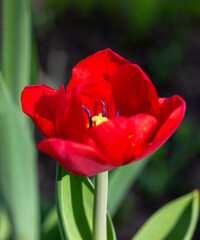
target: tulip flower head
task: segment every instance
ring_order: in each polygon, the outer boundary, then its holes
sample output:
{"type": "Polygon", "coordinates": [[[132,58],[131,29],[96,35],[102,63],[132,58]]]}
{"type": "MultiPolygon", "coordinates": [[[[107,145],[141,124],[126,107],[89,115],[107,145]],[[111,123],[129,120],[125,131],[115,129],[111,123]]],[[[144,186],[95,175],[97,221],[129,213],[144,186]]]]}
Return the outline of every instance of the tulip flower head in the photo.
{"type": "Polygon", "coordinates": [[[176,95],[166,98],[158,98],[157,92],[151,81],[139,66],[131,63],[109,49],[98,52],[88,57],[80,62],[73,68],[72,77],[66,89],[61,85],[58,91],[43,85],[35,85],[25,87],[21,96],[21,100],[23,112],[29,116],[45,138],[37,146],[41,151],[45,152],[51,156],[66,169],[73,174],[88,176],[92,176],[104,171],[137,161],[147,156],[153,152],[159,147],[171,136],[181,123],[185,112],[186,105],[184,100],[180,96],[176,95]]]}

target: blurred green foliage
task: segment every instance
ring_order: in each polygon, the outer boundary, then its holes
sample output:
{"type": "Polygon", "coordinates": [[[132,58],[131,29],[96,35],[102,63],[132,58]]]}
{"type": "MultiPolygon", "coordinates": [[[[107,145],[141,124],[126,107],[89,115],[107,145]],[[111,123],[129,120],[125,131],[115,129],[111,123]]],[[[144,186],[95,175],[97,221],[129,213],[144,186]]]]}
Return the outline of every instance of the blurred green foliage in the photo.
{"type": "MultiPolygon", "coordinates": [[[[191,38],[195,33],[199,34],[200,14],[200,0],[101,0],[97,1],[87,0],[48,0],[40,1],[32,0],[33,8],[33,26],[31,17],[22,9],[16,18],[16,3],[9,8],[8,0],[5,0],[7,8],[8,19],[13,27],[3,33],[4,44],[3,51],[4,59],[3,67],[7,83],[13,93],[13,97],[19,104],[20,89],[24,86],[24,82],[37,83],[38,72],[41,68],[38,63],[38,48],[40,48],[40,60],[43,59],[44,52],[48,50],[49,38],[48,33],[52,31],[54,36],[58,27],[62,31],[64,27],[69,36],[73,28],[78,26],[79,37],[83,43],[77,49],[86,45],[90,47],[94,41],[98,41],[98,37],[90,39],[85,32],[85,27],[82,31],[82,22],[86,23],[94,32],[102,25],[105,37],[109,47],[119,48],[125,53],[124,57],[136,58],[146,69],[154,83],[165,93],[182,93],[189,101],[188,108],[192,108],[189,104],[199,101],[193,98],[193,88],[189,89],[190,96],[184,90],[192,80],[193,76],[183,82],[179,78],[188,49],[191,38]],[[99,17],[100,25],[94,26],[96,17],[99,17]],[[24,27],[20,31],[18,26],[21,22],[24,27]],[[32,33],[33,27],[36,33],[36,40],[32,33]],[[70,14],[74,17],[68,23],[70,14]],[[59,21],[63,21],[62,27],[59,21]],[[18,90],[14,89],[17,85],[18,90]]],[[[187,183],[184,174],[193,163],[194,159],[199,157],[200,151],[200,144],[199,123],[197,113],[198,107],[194,106],[189,112],[178,130],[170,140],[155,153],[141,174],[136,184],[136,192],[142,192],[147,199],[160,199],[171,194],[180,195],[200,185],[198,184],[187,183]]],[[[57,217],[54,209],[47,215],[48,211],[52,204],[46,203],[50,201],[46,199],[40,203],[43,223],[42,228],[42,239],[54,239],[58,234],[57,217]]],[[[116,221],[121,223],[128,220],[129,213],[135,210],[137,202],[130,194],[122,205],[116,216],[116,221]]],[[[0,211],[0,239],[10,237],[10,225],[6,211],[1,202],[0,211]]],[[[194,65],[194,69],[199,69],[199,65],[194,65]]],[[[130,183],[126,192],[132,188],[130,183]]],[[[19,2],[27,4],[28,0],[19,2]]],[[[74,59],[77,53],[74,49],[74,59]]],[[[200,75],[197,70],[197,80],[200,75]]],[[[119,210],[119,204],[114,211],[119,210]]],[[[101,40],[99,46],[102,47],[101,40]]],[[[43,61],[48,62],[48,58],[43,61]]]]}
{"type": "Polygon", "coordinates": [[[155,0],[101,0],[97,2],[90,0],[45,0],[40,7],[40,16],[38,14],[39,12],[37,11],[37,17],[40,17],[49,15],[46,19],[52,21],[61,14],[66,14],[66,10],[70,10],[75,12],[80,16],[90,17],[95,12],[101,12],[105,16],[117,16],[117,18],[121,18],[126,25],[128,26],[129,30],[136,33],[135,38],[145,37],[151,30],[156,24],[166,24],[166,19],[168,23],[175,23],[181,19],[186,22],[195,20],[196,21],[200,21],[200,4],[198,0],[161,0],[163,1],[155,0]]]}
{"type": "Polygon", "coordinates": [[[20,98],[22,89],[31,82],[31,76],[36,82],[36,68],[33,63],[37,62],[36,57],[33,57],[34,53],[34,47],[31,52],[32,45],[32,35],[31,8],[29,0],[18,0],[14,1],[6,0],[1,2],[3,7],[2,16],[2,45],[0,69],[4,75],[0,74],[0,164],[0,206],[1,221],[0,226],[1,237],[5,240],[10,238],[16,240],[38,240],[40,233],[39,227],[40,221],[39,206],[38,202],[39,194],[37,183],[36,154],[35,144],[32,136],[32,132],[29,124],[25,119],[24,115],[22,115],[20,98]]]}

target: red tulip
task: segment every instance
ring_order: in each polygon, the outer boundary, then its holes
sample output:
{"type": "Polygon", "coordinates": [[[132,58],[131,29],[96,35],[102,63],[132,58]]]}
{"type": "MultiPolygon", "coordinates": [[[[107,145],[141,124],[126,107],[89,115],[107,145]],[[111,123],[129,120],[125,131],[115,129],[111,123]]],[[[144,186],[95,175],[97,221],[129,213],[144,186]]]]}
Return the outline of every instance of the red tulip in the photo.
{"type": "Polygon", "coordinates": [[[145,157],[153,152],[167,140],[177,128],[181,122],[185,111],[186,105],[184,100],[177,95],[166,98],[158,98],[156,90],[150,80],[140,67],[129,62],[110,50],[106,49],[90,56],[83,60],[74,67],[72,77],[65,91],[63,84],[58,91],[43,85],[37,85],[25,87],[22,93],[21,98],[23,112],[28,115],[45,138],[45,139],[37,145],[38,149],[45,152],[50,155],[66,169],[72,173],[79,175],[91,176],[116,167],[134,162],[145,157]]]}

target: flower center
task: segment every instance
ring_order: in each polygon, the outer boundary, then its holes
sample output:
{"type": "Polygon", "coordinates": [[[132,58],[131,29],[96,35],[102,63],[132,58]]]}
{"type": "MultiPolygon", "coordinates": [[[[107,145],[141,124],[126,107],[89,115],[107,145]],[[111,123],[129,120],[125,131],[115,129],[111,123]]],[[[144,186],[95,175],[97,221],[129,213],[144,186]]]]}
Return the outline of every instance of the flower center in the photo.
{"type": "Polygon", "coordinates": [[[93,116],[92,119],[92,126],[97,126],[104,122],[108,121],[108,118],[107,117],[103,117],[102,113],[98,113],[100,114],[97,116],[93,116]]]}
{"type": "MultiPolygon", "coordinates": [[[[99,125],[109,120],[106,116],[105,105],[104,101],[102,100],[101,99],[102,111],[104,113],[99,113],[98,116],[96,115],[92,117],[90,112],[83,104],[82,107],[88,116],[89,122],[87,125],[87,128],[94,127],[99,125]]],[[[115,115],[116,118],[119,114],[119,109],[118,109],[115,115]]]]}

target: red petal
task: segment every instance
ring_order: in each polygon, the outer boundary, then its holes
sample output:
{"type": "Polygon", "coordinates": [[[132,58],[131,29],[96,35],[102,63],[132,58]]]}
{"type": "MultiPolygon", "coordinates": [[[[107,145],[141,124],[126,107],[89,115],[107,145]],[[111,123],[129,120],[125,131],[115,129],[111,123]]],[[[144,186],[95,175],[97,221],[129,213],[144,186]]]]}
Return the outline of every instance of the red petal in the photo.
{"type": "Polygon", "coordinates": [[[146,75],[139,66],[131,64],[126,64],[117,70],[115,74],[110,78],[109,82],[111,83],[116,107],[120,109],[120,115],[127,117],[133,116],[137,113],[141,113],[158,114],[159,110],[158,102],[157,93],[153,85],[146,75]]]}
{"type": "Polygon", "coordinates": [[[81,90],[81,99],[82,105],[84,105],[90,112],[92,116],[97,115],[101,112],[102,112],[102,109],[101,100],[103,100],[106,106],[109,102],[111,97],[112,91],[111,84],[104,80],[102,81],[96,82],[88,84],[84,84],[81,90]]]}
{"type": "Polygon", "coordinates": [[[131,140],[133,146],[137,147],[137,145],[140,145],[145,142],[149,142],[148,141],[152,136],[155,132],[155,131],[159,124],[157,120],[154,116],[146,114],[138,114],[128,119],[128,123],[131,129],[131,134],[129,137],[131,140]]]}
{"type": "Polygon", "coordinates": [[[159,113],[159,108],[158,97],[157,92],[154,86],[146,74],[141,70],[139,66],[137,66],[141,71],[142,72],[143,80],[142,94],[142,98],[140,107],[139,112],[144,113],[148,113],[156,116],[157,117],[159,113]]]}
{"type": "Polygon", "coordinates": [[[137,113],[141,102],[141,93],[143,84],[141,71],[134,65],[130,64],[126,64],[117,70],[117,72],[113,75],[109,81],[111,82],[113,92],[112,92],[115,102],[116,108],[121,110],[120,111],[120,115],[127,117],[131,116],[137,113]]]}
{"type": "Polygon", "coordinates": [[[55,122],[56,130],[56,136],[58,137],[62,137],[63,133],[62,135],[62,126],[61,128],[63,113],[64,115],[66,103],[68,95],[65,90],[64,86],[61,84],[59,91],[58,90],[55,102],[55,107],[56,105],[55,110],[56,118],[55,122]]]}
{"type": "Polygon", "coordinates": [[[141,149],[141,146],[146,145],[155,132],[159,124],[157,120],[154,116],[146,114],[136,114],[136,115],[130,118],[128,118],[129,132],[128,138],[129,140],[129,145],[131,146],[131,150],[129,151],[129,155],[127,155],[127,156],[125,164],[127,164],[136,160],[136,155],[138,151],[138,149],[141,149]]]}
{"type": "Polygon", "coordinates": [[[83,83],[88,83],[102,80],[103,79],[107,80],[111,76],[112,76],[115,71],[121,66],[129,62],[123,58],[109,49],[105,49],[107,50],[100,51],[88,57],[80,62],[73,68],[72,73],[72,77],[67,87],[68,90],[73,88],[74,87],[78,84],[83,83]]]}
{"type": "Polygon", "coordinates": [[[124,162],[130,148],[129,141],[128,142],[129,129],[127,125],[127,119],[123,117],[118,117],[116,118],[103,123],[96,127],[91,128],[89,129],[89,133],[93,141],[88,144],[93,144],[95,148],[96,148],[106,156],[112,164],[118,165],[122,165],[124,162]]]}
{"type": "Polygon", "coordinates": [[[162,99],[164,98],[159,99],[160,107],[161,121],[162,124],[156,134],[153,141],[163,141],[163,138],[165,138],[164,142],[165,141],[166,141],[173,132],[177,129],[181,122],[183,118],[185,113],[186,105],[185,101],[180,97],[178,95],[174,95],[174,96],[168,98],[162,99]],[[163,122],[164,120],[164,123],[162,123],[163,122]]]}
{"type": "Polygon", "coordinates": [[[50,155],[51,156],[66,169],[70,172],[77,175],[92,176],[104,171],[109,170],[116,167],[110,163],[102,154],[91,147],[86,145],[61,139],[55,138],[51,138],[41,142],[37,145],[38,149],[50,155]]]}
{"type": "Polygon", "coordinates": [[[60,132],[62,135],[62,137],[68,140],[80,142],[84,142],[87,141],[87,132],[86,123],[84,119],[84,111],[82,107],[80,96],[81,96],[81,85],[78,85],[78,86],[67,92],[67,94],[64,113],[60,122],[60,132]]]}
{"type": "Polygon", "coordinates": [[[54,110],[55,106],[55,102],[57,91],[44,85],[32,85],[34,86],[29,86],[24,88],[21,95],[22,111],[30,117],[36,126],[43,135],[45,137],[49,137],[54,136],[54,132],[55,112],[54,110]]]}
{"type": "Polygon", "coordinates": [[[184,100],[180,97],[176,95],[175,96],[168,98],[160,98],[159,100],[161,111],[160,121],[161,125],[152,140],[147,144],[137,149],[136,157],[136,161],[150,154],[163,144],[169,137],[173,134],[180,124],[184,116],[186,105],[184,100]]]}

